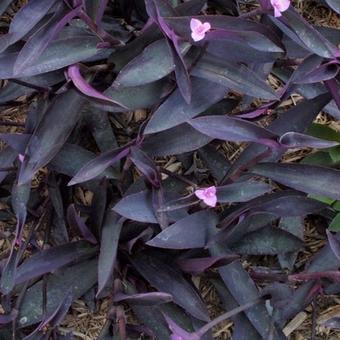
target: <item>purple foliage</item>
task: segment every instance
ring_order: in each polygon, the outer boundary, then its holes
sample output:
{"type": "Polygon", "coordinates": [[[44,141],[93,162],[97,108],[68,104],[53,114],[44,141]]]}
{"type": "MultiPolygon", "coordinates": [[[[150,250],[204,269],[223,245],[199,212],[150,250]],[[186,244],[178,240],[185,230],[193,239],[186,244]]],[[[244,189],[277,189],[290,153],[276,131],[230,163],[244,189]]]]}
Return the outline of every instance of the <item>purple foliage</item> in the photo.
{"type": "MultiPolygon", "coordinates": [[[[29,106],[24,125],[15,130],[1,130],[0,139],[7,146],[0,151],[1,206],[10,206],[10,212],[2,211],[4,222],[16,221],[10,233],[11,247],[1,263],[0,288],[4,313],[0,318],[0,339],[10,332],[17,338],[60,338],[59,328],[73,301],[85,295],[89,305],[108,296],[110,312],[101,334],[103,339],[117,336],[121,339],[146,334],[162,340],[195,340],[210,338],[210,328],[227,318],[234,321],[234,338],[285,339],[283,329],[288,321],[305,308],[315,295],[340,282],[340,235],[327,231],[328,242],[306,266],[295,266],[298,253],[304,248],[303,221],[307,215],[322,216],[333,232],[339,231],[340,181],[340,136],[334,130],[313,122],[322,109],[337,120],[340,116],[340,67],[339,30],[316,27],[304,19],[289,0],[259,0],[257,10],[240,13],[240,1],[170,0],[120,1],[94,0],[76,1],[30,0],[15,14],[0,40],[0,78],[7,81],[0,91],[0,105],[17,105],[24,95],[29,106]],[[195,283],[194,276],[203,276],[215,285],[226,313],[210,321],[207,307],[195,283]],[[273,267],[249,271],[242,266],[244,258],[251,263],[253,255],[272,256],[273,267]],[[311,154],[296,162],[285,162],[285,152],[297,148],[312,150],[311,154]],[[223,152],[226,141],[240,148],[229,160],[223,152]],[[141,325],[129,325],[123,309],[132,310],[141,325]],[[287,99],[296,92],[302,97],[296,106],[286,107],[287,99]],[[272,86],[268,76],[279,78],[278,89],[272,86]],[[260,281],[263,292],[255,284],[260,281]]],[[[326,0],[324,5],[339,13],[338,0],[326,0]]],[[[4,13],[13,1],[2,1],[0,14],[4,13]]],[[[339,329],[339,317],[324,324],[339,329]]]]}

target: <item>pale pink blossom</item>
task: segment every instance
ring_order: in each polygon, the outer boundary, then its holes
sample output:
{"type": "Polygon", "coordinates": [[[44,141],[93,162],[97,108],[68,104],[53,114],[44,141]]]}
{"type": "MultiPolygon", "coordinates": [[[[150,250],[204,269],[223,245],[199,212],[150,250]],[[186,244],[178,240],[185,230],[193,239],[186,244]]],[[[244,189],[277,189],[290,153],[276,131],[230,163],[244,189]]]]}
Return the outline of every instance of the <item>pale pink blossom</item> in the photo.
{"type": "Polygon", "coordinates": [[[22,163],[24,160],[24,155],[20,154],[18,156],[19,161],[22,163]]]}
{"type": "Polygon", "coordinates": [[[191,34],[192,39],[196,42],[204,39],[205,38],[205,34],[211,29],[211,26],[209,22],[202,23],[200,20],[192,18],[190,22],[191,34]]]}
{"type": "Polygon", "coordinates": [[[195,191],[195,195],[200,199],[204,201],[203,202],[209,206],[214,207],[216,206],[217,200],[216,191],[216,187],[214,186],[212,186],[207,188],[201,189],[199,189],[195,191]]]}
{"type": "Polygon", "coordinates": [[[270,0],[271,4],[274,9],[274,15],[275,17],[279,17],[283,14],[280,14],[285,11],[289,8],[290,4],[290,0],[270,0]]]}

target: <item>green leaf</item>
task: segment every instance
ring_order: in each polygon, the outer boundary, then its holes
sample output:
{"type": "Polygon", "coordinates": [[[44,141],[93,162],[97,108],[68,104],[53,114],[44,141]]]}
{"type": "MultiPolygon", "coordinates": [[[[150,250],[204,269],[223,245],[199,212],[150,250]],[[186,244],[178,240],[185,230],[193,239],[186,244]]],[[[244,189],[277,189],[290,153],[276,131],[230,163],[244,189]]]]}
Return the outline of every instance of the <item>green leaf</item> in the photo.
{"type": "Polygon", "coordinates": [[[329,226],[329,230],[331,231],[338,232],[340,231],[340,214],[339,212],[331,222],[329,226]]]}
{"type": "Polygon", "coordinates": [[[323,124],[313,123],[309,128],[307,133],[315,137],[327,140],[335,141],[340,142],[340,135],[339,133],[328,126],[323,124]]]}

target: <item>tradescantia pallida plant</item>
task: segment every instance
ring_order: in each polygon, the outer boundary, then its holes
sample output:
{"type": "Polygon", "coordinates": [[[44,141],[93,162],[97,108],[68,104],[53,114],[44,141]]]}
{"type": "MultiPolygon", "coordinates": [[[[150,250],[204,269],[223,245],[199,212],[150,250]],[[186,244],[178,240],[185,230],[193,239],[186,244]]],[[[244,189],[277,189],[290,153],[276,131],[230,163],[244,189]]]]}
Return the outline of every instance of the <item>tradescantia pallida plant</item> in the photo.
{"type": "MultiPolygon", "coordinates": [[[[328,231],[326,245],[304,266],[295,267],[298,254],[304,247],[304,218],[308,215],[319,215],[334,228],[340,199],[339,138],[336,131],[322,131],[314,122],[321,110],[335,120],[340,118],[339,29],[314,26],[306,21],[288,0],[260,0],[247,12],[238,0],[148,0],[124,1],[90,0],[81,1],[29,0],[12,18],[5,33],[0,36],[0,78],[6,81],[0,92],[0,102],[4,110],[19,103],[23,96],[29,105],[25,119],[25,127],[14,132],[2,129],[0,137],[6,146],[0,152],[1,204],[10,208],[0,216],[8,226],[4,235],[12,246],[2,259],[0,284],[2,309],[0,339],[40,339],[72,337],[72,332],[59,327],[74,300],[83,297],[90,307],[109,296],[109,313],[99,339],[151,337],[158,339],[211,339],[211,328],[228,317],[234,322],[233,339],[285,339],[284,326],[318,295],[339,292],[340,236],[328,231]],[[211,320],[205,303],[193,280],[196,275],[213,284],[226,311],[219,318],[211,320]],[[253,255],[273,256],[273,267],[245,269],[242,264],[245,257],[251,263],[253,255]],[[297,147],[314,151],[302,162],[284,162],[286,152],[297,147]],[[238,143],[241,152],[231,163],[222,152],[225,142],[238,143]],[[131,311],[140,324],[131,326],[125,317],[131,311]],[[292,94],[300,94],[295,106],[285,104],[292,94]],[[276,89],[268,80],[271,76],[278,80],[276,89]]],[[[340,13],[338,1],[327,0],[325,5],[340,13]]],[[[13,1],[2,1],[0,11],[4,13],[13,1]]],[[[338,325],[334,319],[329,325],[338,325]]]]}

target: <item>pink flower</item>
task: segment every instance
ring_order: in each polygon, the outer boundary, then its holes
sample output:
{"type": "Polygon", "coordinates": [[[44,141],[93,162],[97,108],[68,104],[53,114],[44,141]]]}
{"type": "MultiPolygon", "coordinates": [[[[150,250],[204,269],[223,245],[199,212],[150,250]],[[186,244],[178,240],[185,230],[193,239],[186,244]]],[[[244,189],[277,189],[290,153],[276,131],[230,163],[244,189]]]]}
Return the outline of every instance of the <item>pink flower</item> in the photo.
{"type": "Polygon", "coordinates": [[[274,9],[274,15],[275,17],[279,17],[283,14],[280,13],[283,12],[287,10],[289,8],[290,4],[290,0],[270,0],[271,4],[274,9]]]}
{"type": "Polygon", "coordinates": [[[196,42],[204,39],[205,37],[206,32],[208,32],[211,28],[211,26],[209,22],[202,23],[200,20],[192,18],[190,22],[191,34],[192,39],[196,42]]]}
{"type": "Polygon", "coordinates": [[[199,189],[195,191],[195,195],[200,199],[202,199],[204,203],[208,205],[208,206],[215,207],[217,202],[216,190],[216,186],[212,186],[204,189],[199,189]]]}
{"type": "Polygon", "coordinates": [[[20,154],[18,156],[19,161],[22,163],[24,160],[24,155],[20,154]]]}

